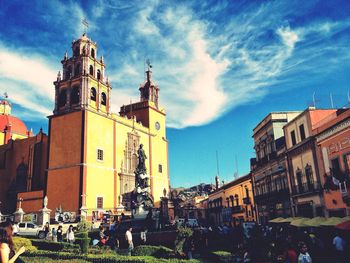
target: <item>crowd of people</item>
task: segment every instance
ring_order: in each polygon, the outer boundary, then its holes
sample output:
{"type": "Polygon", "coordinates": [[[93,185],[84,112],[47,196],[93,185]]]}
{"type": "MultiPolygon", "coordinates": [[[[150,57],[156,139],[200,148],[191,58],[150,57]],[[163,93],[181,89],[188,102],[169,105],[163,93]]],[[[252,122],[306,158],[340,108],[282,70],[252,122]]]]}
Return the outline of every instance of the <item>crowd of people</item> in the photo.
{"type": "Polygon", "coordinates": [[[326,263],[346,263],[350,257],[349,242],[350,233],[343,231],[336,231],[331,228],[299,228],[283,225],[256,225],[245,230],[242,226],[231,227],[227,226],[202,228],[194,231],[193,236],[188,238],[184,245],[184,251],[189,259],[195,254],[205,254],[209,250],[222,250],[231,251],[232,262],[241,263],[326,263]]]}

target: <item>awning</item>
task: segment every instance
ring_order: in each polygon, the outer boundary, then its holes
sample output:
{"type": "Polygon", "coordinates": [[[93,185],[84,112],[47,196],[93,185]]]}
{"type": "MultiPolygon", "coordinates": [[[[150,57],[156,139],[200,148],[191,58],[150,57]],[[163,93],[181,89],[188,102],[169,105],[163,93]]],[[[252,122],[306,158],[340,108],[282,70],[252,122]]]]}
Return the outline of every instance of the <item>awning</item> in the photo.
{"type": "Polygon", "coordinates": [[[285,219],[286,218],[278,217],[276,218],[275,218],[271,220],[269,220],[269,223],[280,223],[280,221],[285,219]]]}
{"type": "Polygon", "coordinates": [[[323,222],[322,221],[321,226],[334,226],[343,222],[344,222],[344,219],[343,218],[335,217],[331,217],[329,218],[323,222]]]}
{"type": "Polygon", "coordinates": [[[328,219],[324,217],[315,217],[313,218],[308,220],[304,222],[305,225],[311,227],[318,227],[324,222],[328,219]]]}
{"type": "Polygon", "coordinates": [[[296,227],[307,227],[309,226],[304,223],[309,220],[311,219],[308,218],[301,218],[294,220],[289,224],[296,227]]]}
{"type": "Polygon", "coordinates": [[[350,220],[348,220],[346,221],[336,225],[335,227],[338,229],[345,230],[350,230],[350,220]]]}
{"type": "Polygon", "coordinates": [[[290,223],[295,220],[302,218],[300,217],[291,217],[284,219],[279,222],[280,223],[290,223]]]}

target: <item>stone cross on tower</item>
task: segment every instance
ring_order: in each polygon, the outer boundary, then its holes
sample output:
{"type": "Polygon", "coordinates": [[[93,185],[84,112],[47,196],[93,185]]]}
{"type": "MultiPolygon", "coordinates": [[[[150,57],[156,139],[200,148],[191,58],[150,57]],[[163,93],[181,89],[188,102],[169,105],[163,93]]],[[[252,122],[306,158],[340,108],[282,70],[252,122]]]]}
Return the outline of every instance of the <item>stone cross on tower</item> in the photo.
{"type": "Polygon", "coordinates": [[[82,23],[84,27],[84,34],[88,33],[87,32],[87,28],[89,27],[89,24],[87,20],[86,19],[85,17],[83,20],[82,18],[82,23]]]}

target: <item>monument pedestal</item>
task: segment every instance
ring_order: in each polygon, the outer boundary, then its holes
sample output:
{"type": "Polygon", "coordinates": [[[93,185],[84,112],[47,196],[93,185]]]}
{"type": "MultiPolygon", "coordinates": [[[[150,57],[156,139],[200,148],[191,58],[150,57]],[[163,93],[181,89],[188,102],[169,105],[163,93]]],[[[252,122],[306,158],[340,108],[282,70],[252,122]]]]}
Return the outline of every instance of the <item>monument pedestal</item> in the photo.
{"type": "Polygon", "coordinates": [[[39,215],[37,223],[39,225],[43,225],[47,223],[48,221],[50,224],[50,216],[51,210],[45,207],[43,209],[39,210],[39,215]]]}

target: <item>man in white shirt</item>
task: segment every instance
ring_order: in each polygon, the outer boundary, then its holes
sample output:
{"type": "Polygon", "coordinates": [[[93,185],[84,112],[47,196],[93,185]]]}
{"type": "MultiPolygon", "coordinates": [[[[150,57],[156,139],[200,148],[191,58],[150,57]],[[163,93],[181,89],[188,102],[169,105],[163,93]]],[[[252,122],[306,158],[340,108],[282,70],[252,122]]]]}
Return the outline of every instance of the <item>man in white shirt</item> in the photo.
{"type": "Polygon", "coordinates": [[[131,256],[131,253],[134,247],[132,239],[132,227],[128,227],[130,228],[126,231],[125,236],[126,239],[128,243],[128,255],[131,256]]]}

